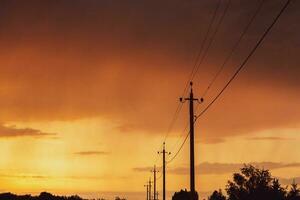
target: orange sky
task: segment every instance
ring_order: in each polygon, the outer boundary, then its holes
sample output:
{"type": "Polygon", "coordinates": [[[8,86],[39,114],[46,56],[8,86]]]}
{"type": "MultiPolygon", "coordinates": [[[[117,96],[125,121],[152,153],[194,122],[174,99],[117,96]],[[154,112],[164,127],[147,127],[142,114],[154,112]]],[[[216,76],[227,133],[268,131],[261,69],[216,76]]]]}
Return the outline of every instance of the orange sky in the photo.
{"type": "MultiPolygon", "coordinates": [[[[99,1],[87,0],[31,1],[0,1],[0,189],[20,193],[47,191],[60,194],[80,193],[84,196],[97,196],[120,193],[133,199],[144,191],[143,185],[150,175],[149,169],[156,159],[156,153],[165,135],[195,60],[195,56],[200,46],[217,1],[167,1],[163,2],[143,1],[99,1]]],[[[282,182],[288,183],[290,178],[300,177],[299,142],[300,121],[299,88],[300,62],[298,53],[300,49],[299,26],[299,1],[294,1],[276,24],[262,45],[248,63],[246,67],[223,95],[196,125],[196,188],[202,194],[224,186],[231,173],[239,168],[241,164],[251,162],[271,169],[275,176],[285,178],[282,182]]],[[[208,84],[221,65],[257,7],[259,1],[240,1],[233,0],[208,53],[194,80],[195,95],[200,98],[208,84]]],[[[199,107],[198,112],[205,107],[227,81],[255,43],[282,5],[282,0],[266,2],[233,56],[199,107]]],[[[186,144],[176,160],[168,166],[168,191],[174,191],[189,187],[188,174],[188,145],[186,144]]],[[[167,148],[172,152],[176,151],[182,140],[181,136],[188,117],[188,108],[185,104],[167,140],[167,148]]],[[[217,17],[221,15],[227,1],[222,1],[217,17]]],[[[159,180],[159,192],[162,187],[159,180]]]]}

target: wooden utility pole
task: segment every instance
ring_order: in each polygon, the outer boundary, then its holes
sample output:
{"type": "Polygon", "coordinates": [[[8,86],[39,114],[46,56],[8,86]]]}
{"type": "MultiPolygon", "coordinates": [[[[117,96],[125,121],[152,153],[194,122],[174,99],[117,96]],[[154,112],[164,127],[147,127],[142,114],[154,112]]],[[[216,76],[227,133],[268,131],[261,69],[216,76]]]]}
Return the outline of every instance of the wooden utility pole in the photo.
{"type": "Polygon", "coordinates": [[[165,149],[165,141],[163,144],[163,151],[159,152],[157,152],[163,154],[163,200],[166,200],[166,175],[165,177],[166,171],[166,160],[165,156],[166,154],[170,154],[170,152],[167,152],[165,149]]]}
{"type": "Polygon", "coordinates": [[[146,187],[146,197],[147,195],[146,199],[149,200],[149,185],[147,184],[143,186],[146,187]]]}
{"type": "Polygon", "coordinates": [[[157,172],[156,167],[154,164],[154,169],[150,172],[153,172],[154,179],[153,182],[153,192],[154,196],[153,194],[153,199],[156,200],[156,174],[158,171],[157,172]]]}
{"type": "MultiPolygon", "coordinates": [[[[195,192],[195,174],[194,153],[194,122],[195,118],[194,111],[194,101],[198,101],[199,103],[199,99],[193,97],[193,91],[192,87],[193,83],[191,81],[190,83],[190,94],[188,98],[180,98],[180,100],[182,103],[186,101],[189,101],[189,109],[190,127],[190,188],[192,199],[194,199],[196,193],[195,192]]],[[[204,101],[203,100],[201,97],[200,102],[204,101]]]]}
{"type": "Polygon", "coordinates": [[[152,184],[151,180],[151,176],[149,179],[149,200],[152,200],[151,195],[151,182],[152,184]]]}

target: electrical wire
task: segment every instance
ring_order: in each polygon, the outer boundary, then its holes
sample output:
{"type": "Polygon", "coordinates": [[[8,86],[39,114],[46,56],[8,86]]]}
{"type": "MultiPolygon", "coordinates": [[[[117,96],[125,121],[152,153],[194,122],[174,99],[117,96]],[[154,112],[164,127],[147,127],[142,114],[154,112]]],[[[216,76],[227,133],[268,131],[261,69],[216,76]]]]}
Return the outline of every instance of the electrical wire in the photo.
{"type": "MultiPolygon", "coordinates": [[[[213,24],[215,20],[217,13],[221,3],[221,0],[219,0],[216,7],[214,11],[211,19],[206,33],[200,47],[200,51],[198,53],[196,58],[195,63],[191,72],[191,73],[182,93],[182,96],[185,96],[186,93],[189,85],[189,82],[193,79],[195,71],[199,71],[197,69],[197,64],[202,53],[206,42],[207,40],[213,24]]],[[[167,132],[163,141],[164,142],[166,142],[166,140],[174,125],[177,119],[179,112],[181,111],[182,105],[181,103],[178,103],[178,105],[176,109],[170,124],[167,130],[167,132]]]]}
{"type": "MultiPolygon", "coordinates": [[[[192,70],[188,80],[182,93],[182,96],[185,96],[186,93],[189,85],[189,83],[195,75],[194,76],[195,70],[198,71],[197,66],[198,61],[203,51],[205,44],[207,40],[213,24],[215,20],[217,13],[221,3],[221,0],[219,0],[216,7],[214,11],[208,27],[207,31],[201,44],[200,50],[196,58],[195,63],[192,70]]],[[[163,142],[158,149],[159,151],[162,147],[164,142],[165,143],[167,139],[167,138],[171,131],[174,125],[177,120],[179,114],[182,108],[182,103],[178,103],[178,105],[173,116],[164,138],[163,142]]],[[[155,165],[158,160],[158,158],[155,159],[155,165]]],[[[199,65],[198,66],[199,68],[199,65]]]]}
{"type": "Polygon", "coordinates": [[[187,91],[190,81],[193,80],[194,75],[198,69],[199,65],[197,65],[204,48],[210,32],[218,12],[221,2],[221,0],[219,0],[216,7],[214,11],[208,27],[207,32],[206,32],[203,40],[201,44],[200,49],[196,57],[195,63],[193,67],[192,71],[187,82],[186,82],[184,90],[182,96],[185,96],[185,94],[187,91]]]}
{"type": "MultiPolygon", "coordinates": [[[[270,25],[263,34],[260,38],[256,44],[252,49],[248,55],[237,70],[236,71],[227,83],[218,94],[199,115],[195,118],[194,123],[207,111],[220,96],[235,78],[243,68],[248,61],[252,56],[257,49],[261,44],[267,35],[278,20],[282,14],[288,6],[290,4],[291,0],[287,0],[283,7],[274,19],[270,25]]],[[[183,142],[176,153],[175,154],[171,159],[167,161],[167,163],[171,163],[177,156],[182,149],[190,133],[191,132],[188,132],[185,137],[184,141],[183,142]]]]}
{"type": "Polygon", "coordinates": [[[175,154],[170,160],[166,161],[167,164],[171,163],[177,156],[183,147],[185,143],[186,142],[188,137],[190,133],[191,132],[188,132],[185,137],[185,138],[183,142],[175,154]]]}
{"type": "Polygon", "coordinates": [[[257,49],[261,44],[267,35],[278,20],[291,1],[292,0],[287,0],[283,7],[274,19],[270,25],[263,34],[255,45],[252,49],[248,55],[234,74],[226,84],[221,90],[218,94],[207,106],[198,116],[197,114],[195,121],[200,117],[205,114],[205,113],[213,104],[221,95],[235,78],[244,67],[245,65],[252,56],[257,49]]]}
{"type": "Polygon", "coordinates": [[[233,46],[230,52],[219,69],[214,76],[210,82],[208,86],[204,92],[202,96],[204,98],[206,95],[208,91],[216,80],[220,74],[223,70],[225,66],[232,56],[236,50],[246,33],[256,17],[261,9],[265,1],[266,0],[261,0],[259,5],[255,12],[251,18],[249,22],[244,29],[237,41],[233,46]]]}
{"type": "Polygon", "coordinates": [[[216,34],[217,34],[222,23],[224,19],[231,4],[231,0],[228,0],[225,8],[222,14],[222,15],[219,20],[215,30],[210,38],[207,46],[203,53],[199,63],[191,79],[189,80],[192,81],[194,79],[200,67],[204,61],[209,50],[211,46],[215,39],[216,34]]]}
{"type": "Polygon", "coordinates": [[[163,173],[160,173],[160,176],[157,178],[155,179],[158,180],[162,177],[163,173]]]}
{"type": "MultiPolygon", "coordinates": [[[[211,36],[210,39],[209,37],[209,33],[210,33],[215,20],[219,9],[221,4],[221,0],[219,0],[216,7],[214,11],[207,31],[201,45],[200,50],[196,58],[196,61],[192,71],[190,75],[190,77],[185,86],[182,96],[185,96],[185,94],[189,85],[189,82],[193,80],[196,74],[204,60],[206,56],[208,51],[212,44],[215,38],[215,36],[219,30],[219,28],[221,25],[228,10],[231,3],[231,0],[228,0],[225,8],[216,26],[215,30],[211,36]],[[206,48],[204,49],[206,42],[208,39],[208,37],[209,39],[208,44],[206,48]],[[199,61],[200,58],[200,63],[199,61]]],[[[184,133],[187,127],[187,125],[182,132],[184,133]]],[[[177,142],[176,141],[175,146],[179,141],[178,139],[177,142]]],[[[182,107],[181,105],[180,110],[182,107]]],[[[178,138],[181,139],[181,138],[182,137],[178,138]]]]}

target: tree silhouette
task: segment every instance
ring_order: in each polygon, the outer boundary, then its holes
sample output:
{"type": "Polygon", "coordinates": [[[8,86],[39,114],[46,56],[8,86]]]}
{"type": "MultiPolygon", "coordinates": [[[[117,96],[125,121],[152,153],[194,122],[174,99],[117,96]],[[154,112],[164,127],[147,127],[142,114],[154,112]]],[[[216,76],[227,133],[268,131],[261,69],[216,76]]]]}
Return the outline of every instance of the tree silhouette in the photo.
{"type": "Polygon", "coordinates": [[[286,192],[284,188],[281,187],[278,180],[273,178],[268,170],[260,169],[256,168],[251,165],[246,165],[241,169],[241,173],[234,173],[233,177],[233,181],[228,181],[226,189],[228,196],[228,200],[284,200],[286,192]]]}
{"type": "Polygon", "coordinates": [[[297,184],[293,183],[289,191],[287,191],[287,187],[283,188],[280,184],[278,179],[272,177],[270,172],[268,170],[255,168],[254,166],[250,165],[244,165],[240,173],[233,173],[233,180],[228,182],[226,186],[227,198],[223,195],[221,190],[213,192],[211,196],[207,199],[212,200],[227,200],[225,199],[232,200],[300,200],[300,191],[297,186],[297,184]]]}
{"type": "Polygon", "coordinates": [[[116,198],[115,196],[115,200],[127,200],[124,198],[120,198],[118,195],[116,198]]]}
{"type": "Polygon", "coordinates": [[[300,200],[300,190],[295,182],[294,181],[291,185],[291,188],[288,194],[287,195],[287,200],[300,200]]]}
{"type": "Polygon", "coordinates": [[[217,191],[214,191],[210,197],[208,197],[208,200],[226,200],[226,198],[223,194],[221,190],[217,191]]]}
{"type": "Polygon", "coordinates": [[[197,191],[194,195],[194,198],[192,198],[192,193],[188,191],[185,189],[186,190],[182,190],[179,192],[175,192],[175,193],[172,198],[172,200],[188,200],[192,199],[194,200],[198,200],[198,195],[197,191]]]}
{"type": "Polygon", "coordinates": [[[83,200],[82,198],[77,195],[69,196],[70,197],[62,196],[57,196],[50,194],[52,193],[45,192],[41,192],[39,196],[23,195],[17,195],[10,193],[4,193],[0,194],[0,200],[83,200]]]}

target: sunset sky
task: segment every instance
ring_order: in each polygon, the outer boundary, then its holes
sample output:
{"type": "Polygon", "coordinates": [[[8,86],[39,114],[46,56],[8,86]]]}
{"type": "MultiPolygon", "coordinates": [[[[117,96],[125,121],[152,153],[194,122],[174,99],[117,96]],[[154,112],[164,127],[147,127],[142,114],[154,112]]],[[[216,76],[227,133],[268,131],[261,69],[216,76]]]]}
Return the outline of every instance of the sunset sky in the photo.
{"type": "MultiPolygon", "coordinates": [[[[195,59],[219,0],[158,1],[120,0],[1,0],[0,6],[0,192],[27,193],[36,194],[46,190],[55,194],[78,194],[84,197],[96,197],[121,195],[133,200],[145,198],[144,185],[151,175],[150,170],[153,165],[161,166],[162,160],[157,156],[189,76],[195,63],[195,59]]],[[[223,188],[233,172],[237,171],[244,163],[251,163],[268,169],[285,184],[291,183],[293,178],[300,182],[300,45],[300,1],[294,0],[275,25],[263,43],[228,89],[196,124],[195,133],[196,190],[205,196],[214,189],[223,188]]],[[[228,10],[194,79],[194,92],[196,97],[200,98],[236,42],[262,0],[220,0],[220,5],[210,34],[211,36],[225,8],[229,4],[228,10]]],[[[204,98],[204,103],[197,106],[196,113],[200,113],[226,83],[272,21],[285,1],[281,0],[265,0],[258,14],[235,52],[204,98]]],[[[187,142],[176,159],[167,166],[167,190],[171,193],[189,187],[189,146],[187,142]]],[[[183,106],[166,140],[166,149],[175,154],[187,133],[183,131],[188,121],[188,103],[183,106]]],[[[162,179],[158,179],[158,189],[160,193],[162,179]]]]}

